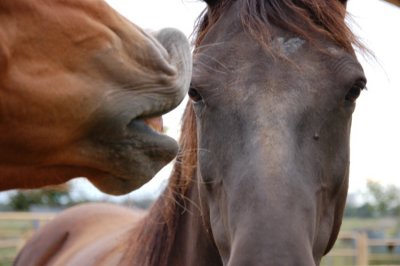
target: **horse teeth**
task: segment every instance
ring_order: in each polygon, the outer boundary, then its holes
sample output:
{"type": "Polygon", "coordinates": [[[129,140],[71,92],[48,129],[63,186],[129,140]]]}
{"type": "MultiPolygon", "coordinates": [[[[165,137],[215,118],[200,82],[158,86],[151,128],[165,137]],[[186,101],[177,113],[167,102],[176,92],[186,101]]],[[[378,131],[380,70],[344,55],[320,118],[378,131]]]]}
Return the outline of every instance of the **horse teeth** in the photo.
{"type": "Polygon", "coordinates": [[[163,121],[161,116],[158,117],[151,118],[145,119],[144,118],[144,123],[153,130],[157,132],[163,133],[163,121]]]}

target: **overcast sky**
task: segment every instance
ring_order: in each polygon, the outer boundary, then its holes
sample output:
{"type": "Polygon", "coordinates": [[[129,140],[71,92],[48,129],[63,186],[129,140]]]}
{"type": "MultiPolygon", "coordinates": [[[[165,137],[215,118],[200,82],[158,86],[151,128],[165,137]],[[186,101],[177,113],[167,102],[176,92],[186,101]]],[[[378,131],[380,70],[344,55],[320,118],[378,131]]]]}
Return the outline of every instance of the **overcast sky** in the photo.
{"type": "MultiPolygon", "coordinates": [[[[376,60],[359,56],[361,62],[368,78],[368,91],[364,92],[358,101],[356,110],[354,114],[351,141],[351,158],[350,191],[356,192],[365,187],[366,180],[370,179],[379,181],[385,184],[393,183],[400,186],[400,75],[399,71],[400,59],[400,34],[398,34],[398,28],[400,24],[400,9],[378,0],[350,0],[348,6],[349,11],[358,26],[352,24],[352,28],[368,47],[375,54],[376,60]]],[[[195,20],[206,5],[198,1],[172,0],[147,0],[143,1],[131,0],[106,0],[110,5],[133,22],[144,28],[155,30],[167,27],[174,27],[180,29],[189,37],[192,32],[195,20]]],[[[164,117],[166,127],[169,128],[168,134],[176,137],[179,129],[179,123],[182,111],[182,106],[164,117]]],[[[159,181],[168,177],[171,167],[167,167],[148,185],[140,192],[136,192],[133,197],[157,190],[159,181]]],[[[78,181],[80,194],[84,191],[94,197],[101,195],[96,189],[82,181],[78,181]]]]}

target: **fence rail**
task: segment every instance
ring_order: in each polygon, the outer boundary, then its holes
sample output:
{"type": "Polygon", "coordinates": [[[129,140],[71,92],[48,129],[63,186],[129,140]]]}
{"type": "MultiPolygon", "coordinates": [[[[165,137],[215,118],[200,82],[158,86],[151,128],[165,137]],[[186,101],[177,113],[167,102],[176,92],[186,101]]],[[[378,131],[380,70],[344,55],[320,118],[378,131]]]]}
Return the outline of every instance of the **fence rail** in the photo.
{"type": "MultiPolygon", "coordinates": [[[[346,241],[352,243],[352,246],[343,248],[339,247],[334,247],[331,252],[326,255],[326,260],[329,260],[329,258],[338,257],[352,257],[354,263],[351,265],[363,266],[370,265],[370,261],[382,261],[395,260],[400,262],[400,254],[394,252],[396,247],[400,246],[400,239],[394,238],[390,238],[374,239],[368,238],[367,232],[347,232],[343,233],[340,233],[337,240],[336,245],[342,241],[346,241]],[[371,249],[375,247],[381,247],[385,248],[386,252],[385,253],[379,252],[372,252],[371,249]]],[[[331,265],[328,262],[327,265],[331,265]]],[[[400,265],[400,264],[396,263],[396,265],[400,265]]]]}
{"type": "MultiPolygon", "coordinates": [[[[336,258],[343,257],[351,258],[353,262],[349,265],[365,266],[374,260],[397,259],[400,263],[400,254],[394,253],[396,247],[400,247],[400,239],[387,238],[383,239],[369,239],[366,232],[340,232],[335,246],[330,253],[326,256],[324,265],[339,265],[343,266],[343,264],[328,263],[336,258]],[[377,247],[385,247],[390,253],[376,253],[370,251],[377,247]],[[340,246],[340,242],[347,243],[344,247],[340,246]]],[[[10,261],[31,235],[36,230],[55,217],[56,213],[34,213],[12,212],[0,212],[0,262],[7,260],[10,261]],[[23,227],[17,227],[18,223],[22,223],[23,227]],[[2,251],[11,249],[12,251],[8,253],[2,251]]]]}
{"type": "Polygon", "coordinates": [[[52,219],[57,214],[53,213],[39,213],[21,212],[0,212],[0,220],[5,220],[16,221],[14,220],[21,221],[31,221],[35,220],[42,221],[48,221],[52,219]]]}
{"type": "Polygon", "coordinates": [[[0,212],[0,265],[11,265],[14,258],[18,252],[33,233],[41,227],[46,223],[55,217],[56,213],[39,213],[17,212],[0,212]]]}

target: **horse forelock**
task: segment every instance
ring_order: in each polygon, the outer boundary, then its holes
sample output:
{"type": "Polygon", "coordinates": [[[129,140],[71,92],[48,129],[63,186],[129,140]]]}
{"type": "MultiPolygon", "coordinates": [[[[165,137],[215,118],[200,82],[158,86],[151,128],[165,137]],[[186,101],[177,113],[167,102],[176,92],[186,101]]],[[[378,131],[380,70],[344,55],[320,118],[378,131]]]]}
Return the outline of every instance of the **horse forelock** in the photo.
{"type": "Polygon", "coordinates": [[[330,1],[320,0],[267,0],[263,1],[253,0],[241,0],[237,1],[229,0],[220,0],[215,4],[207,8],[198,18],[196,33],[195,46],[199,46],[208,31],[218,20],[224,11],[235,2],[239,2],[239,14],[241,22],[247,32],[256,40],[268,49],[272,40],[273,35],[271,31],[272,25],[278,26],[311,43],[318,46],[315,40],[315,33],[319,34],[331,41],[348,52],[353,53],[353,45],[365,51],[365,48],[348,27],[345,21],[346,11],[346,6],[343,1],[335,0],[330,1]]]}

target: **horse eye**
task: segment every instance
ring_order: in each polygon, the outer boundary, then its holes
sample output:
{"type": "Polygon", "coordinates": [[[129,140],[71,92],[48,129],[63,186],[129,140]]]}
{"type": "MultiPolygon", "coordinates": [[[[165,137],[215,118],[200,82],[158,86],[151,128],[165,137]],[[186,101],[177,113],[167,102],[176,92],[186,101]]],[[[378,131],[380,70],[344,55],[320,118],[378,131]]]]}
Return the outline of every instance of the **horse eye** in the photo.
{"type": "Polygon", "coordinates": [[[355,102],[361,93],[361,92],[365,87],[365,81],[361,81],[363,82],[358,82],[354,84],[352,88],[349,90],[345,97],[345,100],[350,102],[353,103],[355,102]]]}
{"type": "Polygon", "coordinates": [[[191,87],[188,92],[188,94],[192,101],[197,102],[201,101],[202,99],[201,95],[199,93],[196,89],[191,87]]]}

